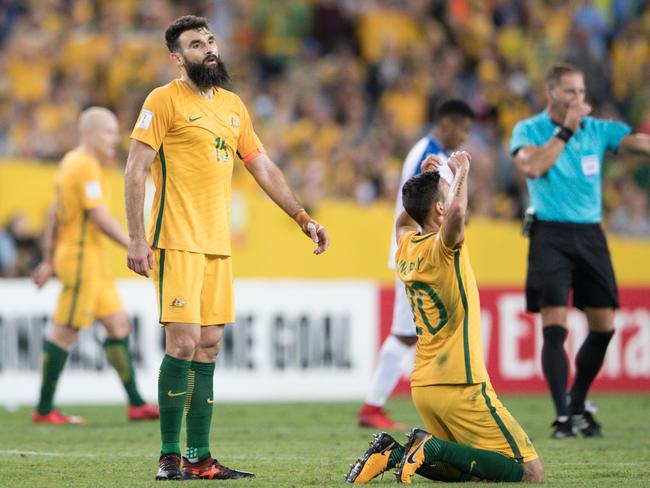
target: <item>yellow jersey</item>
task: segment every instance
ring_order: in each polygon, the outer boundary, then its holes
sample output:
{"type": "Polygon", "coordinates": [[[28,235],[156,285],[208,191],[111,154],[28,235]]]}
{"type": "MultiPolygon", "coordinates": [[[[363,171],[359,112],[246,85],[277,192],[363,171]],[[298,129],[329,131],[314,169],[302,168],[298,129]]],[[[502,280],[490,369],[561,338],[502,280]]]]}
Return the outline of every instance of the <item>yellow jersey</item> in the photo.
{"type": "Polygon", "coordinates": [[[93,222],[88,219],[86,214],[88,210],[107,204],[107,188],[101,166],[98,160],[80,149],[74,149],[66,154],[61,161],[56,178],[56,212],[58,224],[56,246],[56,250],[71,250],[75,248],[90,248],[99,249],[105,241],[103,233],[93,222]]]}
{"type": "Polygon", "coordinates": [[[149,244],[154,248],[182,250],[196,253],[231,256],[230,220],[232,171],[236,154],[246,163],[265,151],[254,131],[249,114],[244,104],[236,94],[221,88],[216,89],[213,98],[209,100],[195,93],[179,78],[167,84],[152,91],[145,101],[131,137],[150,146],[158,152],[152,167],[153,180],[156,188],[148,233],[149,244]]]}
{"type": "Polygon", "coordinates": [[[454,250],[445,245],[439,232],[421,235],[413,230],[403,235],[399,242],[395,259],[399,276],[405,285],[418,335],[415,364],[411,379],[411,386],[425,386],[441,384],[474,384],[489,380],[483,357],[480,327],[480,307],[478,289],[470,263],[467,247],[464,243],[460,248],[454,250]]]}

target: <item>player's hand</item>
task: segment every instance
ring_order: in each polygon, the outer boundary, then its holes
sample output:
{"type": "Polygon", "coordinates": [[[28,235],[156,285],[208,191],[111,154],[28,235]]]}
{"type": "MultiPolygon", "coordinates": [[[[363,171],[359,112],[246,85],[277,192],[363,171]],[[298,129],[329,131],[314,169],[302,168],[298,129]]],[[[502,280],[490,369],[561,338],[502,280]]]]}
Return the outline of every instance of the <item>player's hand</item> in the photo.
{"type": "Polygon", "coordinates": [[[127,251],[127,264],[128,268],[141,275],[149,278],[149,270],[153,269],[153,251],[147,242],[143,239],[131,239],[127,251]]]}
{"type": "Polygon", "coordinates": [[[444,164],[441,158],[435,155],[428,155],[422,163],[421,168],[423,173],[427,172],[436,171],[444,164]]]}
{"type": "Polygon", "coordinates": [[[471,159],[471,155],[465,151],[454,151],[450,156],[447,163],[453,175],[455,176],[458,170],[462,168],[469,168],[470,163],[471,159]]]}
{"type": "Polygon", "coordinates": [[[583,117],[590,114],[592,110],[592,106],[583,101],[575,100],[569,103],[567,112],[564,120],[563,125],[568,128],[575,132],[578,128],[580,124],[583,117]]]}
{"type": "Polygon", "coordinates": [[[39,264],[35,270],[32,275],[32,279],[38,288],[40,288],[52,277],[53,273],[53,268],[52,263],[48,260],[44,260],[39,264]]]}
{"type": "Polygon", "coordinates": [[[322,253],[329,247],[329,240],[325,228],[310,217],[304,209],[301,209],[294,214],[293,217],[300,226],[302,230],[307,236],[311,238],[313,242],[317,244],[317,248],[313,251],[317,255],[322,253]]]}
{"type": "Polygon", "coordinates": [[[317,248],[312,252],[317,255],[322,253],[328,248],[329,244],[329,238],[324,227],[320,226],[317,222],[313,221],[312,223],[308,224],[307,229],[309,231],[309,235],[314,242],[317,243],[317,248]]]}

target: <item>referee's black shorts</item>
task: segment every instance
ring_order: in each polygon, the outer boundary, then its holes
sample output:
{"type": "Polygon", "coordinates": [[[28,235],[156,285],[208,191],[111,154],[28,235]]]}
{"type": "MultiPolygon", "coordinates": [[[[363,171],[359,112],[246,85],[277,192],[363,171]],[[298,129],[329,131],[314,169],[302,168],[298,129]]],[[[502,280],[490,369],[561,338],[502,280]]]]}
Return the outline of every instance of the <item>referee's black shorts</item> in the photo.
{"type": "Polygon", "coordinates": [[[582,310],[586,307],[607,308],[619,308],[619,300],[616,282],[607,243],[600,224],[580,224],[544,221],[538,221],[533,224],[530,237],[526,289],[527,311],[532,312],[539,312],[541,308],[551,306],[568,306],[570,291],[573,290],[573,306],[582,310]]]}

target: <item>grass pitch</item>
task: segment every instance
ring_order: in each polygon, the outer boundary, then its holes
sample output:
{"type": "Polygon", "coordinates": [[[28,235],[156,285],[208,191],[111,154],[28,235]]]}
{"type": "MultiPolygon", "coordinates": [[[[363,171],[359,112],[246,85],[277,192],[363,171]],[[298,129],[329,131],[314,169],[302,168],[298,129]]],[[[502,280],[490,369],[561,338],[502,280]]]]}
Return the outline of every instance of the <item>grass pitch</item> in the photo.
{"type": "MultiPolygon", "coordinates": [[[[256,472],[257,479],[227,482],[252,488],[267,487],[346,486],[343,479],[349,464],[366,449],[371,432],[356,426],[355,415],[359,405],[350,403],[304,403],[300,404],[215,404],[212,438],[213,454],[226,465],[256,472]]],[[[31,424],[31,409],[24,408],[12,413],[0,409],[0,487],[138,487],[161,486],[153,480],[157,467],[159,436],[157,423],[128,423],[125,419],[125,408],[118,406],[68,408],[63,412],[85,416],[88,422],[86,426],[45,426],[31,424]]],[[[600,408],[597,418],[603,425],[605,438],[556,441],[549,438],[552,415],[550,398],[544,397],[510,397],[503,395],[502,400],[530,435],[545,465],[547,484],[555,486],[588,487],[650,486],[650,396],[601,396],[593,398],[600,408]]],[[[388,406],[395,418],[411,425],[420,425],[419,418],[409,399],[393,399],[388,406]]],[[[393,486],[396,480],[390,472],[373,482],[370,486],[393,486]]],[[[415,477],[414,484],[430,484],[426,479],[415,477]]]]}

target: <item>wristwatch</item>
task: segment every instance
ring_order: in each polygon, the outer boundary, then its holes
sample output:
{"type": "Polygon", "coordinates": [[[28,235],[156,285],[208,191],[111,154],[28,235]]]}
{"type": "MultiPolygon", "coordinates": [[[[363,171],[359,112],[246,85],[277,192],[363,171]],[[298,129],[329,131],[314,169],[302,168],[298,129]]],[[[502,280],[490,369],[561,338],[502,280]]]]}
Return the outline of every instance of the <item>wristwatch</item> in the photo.
{"type": "Polygon", "coordinates": [[[565,126],[561,125],[557,126],[553,134],[553,136],[558,138],[567,143],[573,135],[574,131],[569,128],[565,126]]]}

